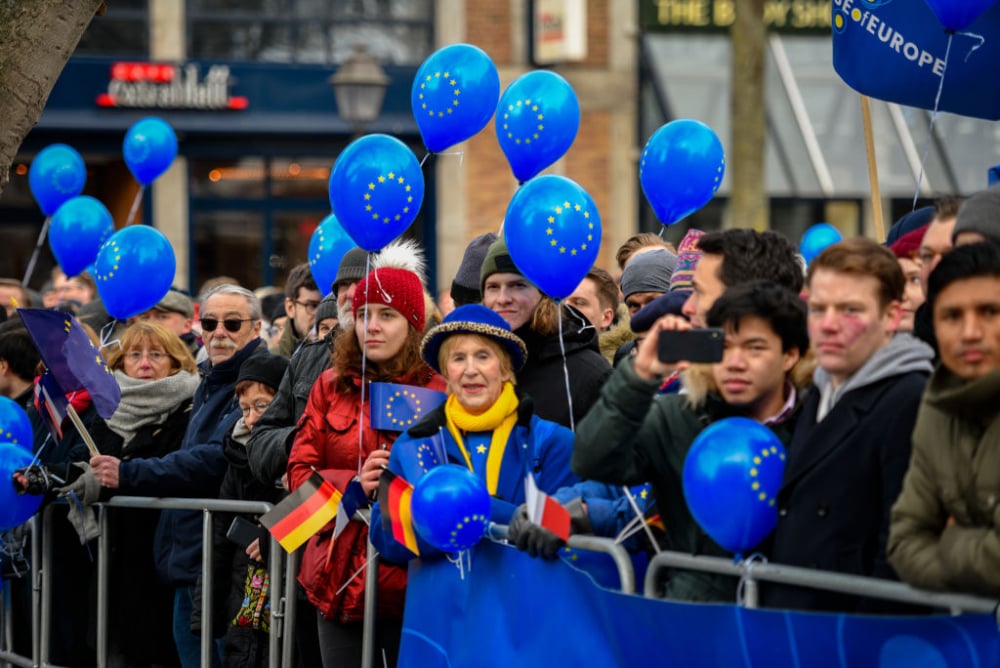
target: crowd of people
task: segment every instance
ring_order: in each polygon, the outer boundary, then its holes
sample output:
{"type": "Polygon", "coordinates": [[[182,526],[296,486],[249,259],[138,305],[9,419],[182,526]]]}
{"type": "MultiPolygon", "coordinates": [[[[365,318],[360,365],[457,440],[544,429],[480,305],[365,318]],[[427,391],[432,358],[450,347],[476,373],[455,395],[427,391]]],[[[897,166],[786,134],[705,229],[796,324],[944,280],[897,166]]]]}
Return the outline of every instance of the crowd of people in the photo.
{"type": "MultiPolygon", "coordinates": [[[[806,265],[790,241],[777,232],[690,230],[676,248],[652,234],[635,235],[617,251],[615,273],[594,266],[570,297],[557,301],[542,292],[518,269],[501,236],[477,236],[466,249],[444,308],[427,291],[422,250],[413,241],[395,241],[375,255],[356,248],[344,255],[332,286],[316,286],[306,263],[291,270],[284,291],[256,293],[223,276],[212,279],[195,300],[173,289],[154,308],[121,324],[104,314],[89,277],[54,277],[52,298],[36,305],[73,312],[100,345],[121,389],[121,404],[109,419],[98,417],[85,390],[68,396],[100,453],[93,456],[72,422],[55,438],[45,427],[32,390],[43,365],[15,309],[32,306],[32,294],[16,281],[0,279],[7,322],[0,324],[0,392],[26,408],[35,429],[36,463],[13,476],[20,493],[78,498],[51,537],[57,556],[53,584],[70,604],[54,612],[51,660],[60,665],[92,665],[93,629],[79,611],[96,600],[90,544],[97,532],[90,505],[116,494],[277,501],[318,473],[342,491],[356,479],[373,505],[370,526],[356,516],[335,538],[333,521],[309,539],[302,552],[295,643],[299,666],[352,666],[361,661],[363,622],[374,625],[378,654],[393,666],[400,645],[408,563],[443,556],[419,536],[409,545],[385,529],[376,493],[385,470],[414,484],[434,466],[457,463],[482,480],[491,497],[490,521],[509,525],[509,543],[540,558],[557,558],[566,542],[531,519],[526,507],[526,475],[569,510],[572,532],[617,537],[643,509],[655,507],[663,527],[626,543],[634,551],[660,549],[732,557],[697,524],[684,499],[682,474],[686,455],[702,430],[725,417],[746,417],[770,428],[787,450],[782,486],[773,499],[778,527],[754,550],[776,563],[905,581],[922,588],[1000,596],[1000,537],[996,522],[999,497],[997,401],[1000,397],[1000,185],[960,201],[951,197],[901,218],[883,243],[859,237],[832,244],[806,265]],[[446,392],[443,403],[403,430],[376,426],[370,416],[372,382],[396,383],[446,392]],[[724,332],[721,360],[698,363],[663,355],[659,335],[708,327],[724,332]],[[365,621],[365,571],[369,539],[380,555],[376,618],[365,621]],[[646,484],[640,509],[624,490],[646,484]]],[[[112,516],[110,666],[200,666],[202,513],[116,510],[112,516]]],[[[232,513],[214,515],[212,625],[216,665],[265,665],[267,657],[267,533],[258,527],[234,538],[232,513]]],[[[776,584],[762,584],[762,603],[771,608],[850,612],[900,612],[902,608],[863,597],[776,584]]],[[[731,577],[691,571],[667,572],[659,583],[664,596],[685,601],[736,601],[738,583],[731,577]]],[[[13,605],[27,610],[31,583],[14,580],[13,605]]],[[[31,648],[26,612],[16,630],[14,650],[31,648]]]]}

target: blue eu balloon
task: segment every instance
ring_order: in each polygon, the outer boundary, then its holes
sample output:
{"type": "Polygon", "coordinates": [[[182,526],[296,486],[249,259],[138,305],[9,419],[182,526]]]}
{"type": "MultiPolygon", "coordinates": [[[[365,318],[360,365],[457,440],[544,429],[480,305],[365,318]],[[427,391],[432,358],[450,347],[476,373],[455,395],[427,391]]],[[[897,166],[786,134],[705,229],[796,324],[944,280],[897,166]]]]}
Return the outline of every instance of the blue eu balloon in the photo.
{"type": "Polygon", "coordinates": [[[341,260],[348,251],[355,247],[354,243],[341,226],[334,214],[329,214],[320,224],[314,232],[310,240],[308,251],[308,259],[311,273],[318,288],[324,296],[329,295],[337,274],[341,260]]]}
{"type": "Polygon", "coordinates": [[[7,397],[0,396],[0,442],[13,443],[31,452],[33,446],[33,431],[28,417],[23,407],[7,397]]]}
{"type": "Polygon", "coordinates": [[[949,31],[960,31],[968,27],[985,11],[995,4],[996,0],[925,0],[943,26],[949,31]]]}
{"type": "Polygon", "coordinates": [[[419,213],[424,194],[424,178],[417,158],[409,148],[396,138],[382,134],[371,134],[353,141],[339,156],[332,171],[329,184],[329,194],[333,211],[343,228],[358,246],[370,252],[379,250],[406,230],[419,213]]]}
{"type": "Polygon", "coordinates": [[[721,184],[725,169],[725,158],[722,144],[715,132],[705,124],[692,119],[679,119],[662,126],[650,137],[641,155],[639,175],[642,188],[659,221],[664,225],[674,224],[703,207],[714,195],[721,184]]]}
{"type": "Polygon", "coordinates": [[[133,124],[127,132],[123,144],[123,158],[135,178],[144,186],[148,186],[170,167],[177,154],[178,144],[174,129],[165,121],[156,117],[147,117],[133,124]]]}
{"type": "Polygon", "coordinates": [[[822,252],[826,247],[839,242],[842,240],[842,236],[838,229],[824,222],[811,225],[803,235],[799,245],[799,252],[803,257],[807,264],[822,252]]]}
{"type": "Polygon", "coordinates": [[[504,221],[504,236],[512,259],[520,271],[543,292],[557,300],[570,295],[591,268],[599,252],[602,228],[599,212],[591,196],[580,186],[568,178],[556,175],[543,175],[527,182],[516,191],[508,207],[504,221]]]}
{"type": "Polygon", "coordinates": [[[94,266],[94,276],[100,296],[108,313],[119,320],[123,320],[146,311],[156,305],[168,291],[173,281],[176,269],[176,259],[169,241],[160,231],[145,225],[134,225],[122,229],[112,235],[99,251],[94,266]]]}
{"type": "Polygon", "coordinates": [[[50,216],[66,201],[82,193],[86,178],[86,169],[83,159],[76,150],[66,144],[52,144],[40,151],[33,161],[29,170],[29,186],[36,201],[41,209],[48,216],[50,216]]]}
{"type": "Polygon", "coordinates": [[[495,112],[500,91],[500,79],[495,65],[483,49],[467,44],[455,44],[440,49],[427,58],[418,70],[411,91],[411,104],[415,120],[428,151],[440,152],[477,134],[489,121],[495,112]]]}
{"type": "Polygon", "coordinates": [[[523,184],[563,156],[575,140],[580,125],[580,106],[575,92],[566,80],[554,72],[539,70],[524,74],[511,83],[502,95],[496,112],[495,125],[497,139],[517,180],[523,184]]]}
{"type": "Polygon", "coordinates": [[[7,531],[25,522],[33,516],[40,507],[43,497],[39,495],[18,494],[14,486],[11,482],[14,472],[29,465],[33,458],[32,453],[18,445],[7,442],[0,442],[0,481],[4,482],[0,486],[0,532],[7,531]]]}
{"type": "Polygon", "coordinates": [[[86,270],[94,261],[101,246],[114,233],[114,224],[110,211],[99,201],[93,197],[83,195],[71,199],[62,204],[52,216],[49,233],[49,244],[55,258],[65,274],[72,277],[86,270]]]}
{"type": "Polygon", "coordinates": [[[424,541],[442,551],[452,553],[468,549],[477,543],[485,533],[490,517],[490,497],[484,483],[465,467],[454,465],[443,465],[433,468],[418,480],[414,487],[411,499],[411,511],[415,530],[424,541]]]}
{"type": "Polygon", "coordinates": [[[781,486],[786,456],[784,448],[776,436],[766,427],[751,419],[735,417],[721,420],[704,429],[694,440],[686,458],[683,471],[683,489],[685,498],[692,515],[705,532],[722,547],[734,553],[742,553],[754,547],[772,531],[777,522],[776,496],[781,486]]]}

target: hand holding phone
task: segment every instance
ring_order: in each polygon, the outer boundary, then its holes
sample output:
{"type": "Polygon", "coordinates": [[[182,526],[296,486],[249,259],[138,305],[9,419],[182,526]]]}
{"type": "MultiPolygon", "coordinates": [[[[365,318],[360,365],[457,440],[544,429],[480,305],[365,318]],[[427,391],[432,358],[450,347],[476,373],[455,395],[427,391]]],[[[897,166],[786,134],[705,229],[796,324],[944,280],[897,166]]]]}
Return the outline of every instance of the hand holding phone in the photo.
{"type": "Polygon", "coordinates": [[[696,363],[719,363],[723,357],[725,337],[723,328],[703,328],[684,330],[659,330],[657,346],[657,356],[660,361],[666,363],[675,363],[681,361],[696,363]]]}
{"type": "Polygon", "coordinates": [[[255,540],[261,537],[262,528],[258,525],[240,516],[235,516],[227,531],[226,538],[234,543],[244,549],[250,545],[255,540]]]}

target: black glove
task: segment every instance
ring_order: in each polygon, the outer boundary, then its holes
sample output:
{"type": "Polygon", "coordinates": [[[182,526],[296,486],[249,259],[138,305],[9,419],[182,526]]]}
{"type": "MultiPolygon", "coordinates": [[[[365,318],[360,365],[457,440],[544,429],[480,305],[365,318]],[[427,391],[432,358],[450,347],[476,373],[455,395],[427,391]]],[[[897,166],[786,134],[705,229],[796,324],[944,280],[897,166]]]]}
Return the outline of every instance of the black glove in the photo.
{"type": "MultiPolygon", "coordinates": [[[[546,559],[554,559],[565,543],[561,538],[546,528],[533,523],[529,520],[526,505],[522,504],[515,510],[508,527],[508,540],[516,545],[520,550],[528,552],[531,556],[536,557],[540,556],[546,559]]],[[[579,497],[564,504],[571,517],[570,534],[590,533],[592,529],[585,505],[579,497]]]]}
{"type": "Polygon", "coordinates": [[[55,483],[41,465],[38,464],[14,470],[13,484],[18,494],[28,494],[37,496],[46,494],[55,483]]]}

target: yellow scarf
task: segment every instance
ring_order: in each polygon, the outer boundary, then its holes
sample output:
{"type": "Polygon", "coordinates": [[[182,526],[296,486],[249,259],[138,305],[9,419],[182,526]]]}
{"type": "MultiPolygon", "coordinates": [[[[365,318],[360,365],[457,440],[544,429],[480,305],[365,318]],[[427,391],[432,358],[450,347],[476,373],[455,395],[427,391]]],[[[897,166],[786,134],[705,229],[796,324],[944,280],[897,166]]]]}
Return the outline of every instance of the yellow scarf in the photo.
{"type": "Polygon", "coordinates": [[[491,443],[487,459],[487,487],[491,496],[496,494],[501,464],[509,436],[517,421],[518,400],[511,382],[505,382],[500,395],[491,407],[480,415],[469,414],[461,405],[453,394],[449,396],[445,405],[445,412],[448,430],[456,441],[469,469],[474,470],[470,455],[463,441],[462,434],[492,431],[491,443]]]}

